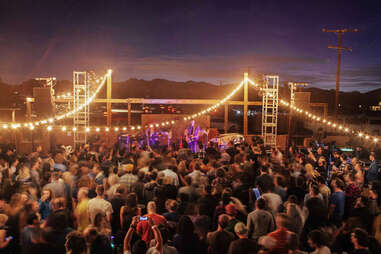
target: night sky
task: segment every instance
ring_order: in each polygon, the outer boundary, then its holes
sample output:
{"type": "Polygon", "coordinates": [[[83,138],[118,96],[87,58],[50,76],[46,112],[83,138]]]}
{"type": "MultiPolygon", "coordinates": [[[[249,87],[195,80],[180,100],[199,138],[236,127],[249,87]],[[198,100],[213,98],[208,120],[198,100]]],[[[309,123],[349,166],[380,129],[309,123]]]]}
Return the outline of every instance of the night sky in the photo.
{"type": "Polygon", "coordinates": [[[332,29],[343,28],[359,28],[359,33],[346,33],[343,38],[343,46],[353,47],[353,52],[345,52],[343,56],[342,90],[349,91],[355,90],[364,91],[381,88],[381,1],[289,1],[282,1],[192,0],[161,1],[157,0],[94,0],[90,1],[70,0],[52,0],[48,1],[28,0],[0,0],[0,78],[7,83],[18,83],[34,77],[53,75],[60,79],[72,79],[72,70],[93,70],[100,75],[110,68],[114,69],[114,80],[121,81],[131,78],[148,79],[161,78],[179,81],[189,80],[227,83],[239,81],[244,71],[257,74],[268,73],[280,75],[282,81],[304,81],[321,88],[335,88],[336,62],[336,51],[327,47],[337,43],[336,34],[321,32],[322,28],[332,29]]]}

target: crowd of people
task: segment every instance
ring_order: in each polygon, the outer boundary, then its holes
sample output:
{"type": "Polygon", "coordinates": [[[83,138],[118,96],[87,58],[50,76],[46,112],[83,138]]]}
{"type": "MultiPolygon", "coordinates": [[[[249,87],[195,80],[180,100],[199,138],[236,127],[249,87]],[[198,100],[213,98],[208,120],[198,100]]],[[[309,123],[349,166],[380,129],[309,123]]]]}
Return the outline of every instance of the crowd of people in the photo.
{"type": "Polygon", "coordinates": [[[200,156],[187,149],[157,151],[133,146],[129,152],[125,147],[87,144],[68,154],[65,149],[58,148],[50,154],[39,145],[31,154],[20,155],[12,145],[4,145],[0,152],[0,253],[19,253],[26,254],[61,253],[82,254],[111,253],[218,254],[262,253],[267,254],[311,253],[315,254],[346,253],[360,254],[381,253],[381,184],[375,153],[358,148],[352,152],[345,153],[321,145],[302,148],[290,147],[285,152],[278,149],[266,150],[263,145],[246,143],[236,144],[230,142],[224,150],[211,143],[200,156]]]}

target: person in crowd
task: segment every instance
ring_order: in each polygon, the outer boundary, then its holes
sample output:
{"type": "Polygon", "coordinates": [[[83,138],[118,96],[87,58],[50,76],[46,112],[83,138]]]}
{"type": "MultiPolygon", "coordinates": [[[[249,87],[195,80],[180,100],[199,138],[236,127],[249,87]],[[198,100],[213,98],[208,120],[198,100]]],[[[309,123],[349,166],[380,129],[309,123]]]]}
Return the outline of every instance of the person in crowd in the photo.
{"type": "Polygon", "coordinates": [[[229,217],[225,214],[221,214],[218,219],[218,227],[216,231],[210,232],[207,235],[207,241],[210,247],[210,250],[212,254],[226,254],[230,244],[234,239],[235,241],[235,235],[232,233],[227,231],[226,228],[228,226],[229,222],[229,217]]]}
{"type": "Polygon", "coordinates": [[[342,252],[353,253],[380,253],[379,248],[381,241],[381,189],[375,152],[366,151],[373,146],[368,145],[361,149],[361,153],[345,154],[319,142],[312,142],[310,147],[293,147],[288,154],[278,148],[272,149],[270,155],[259,141],[253,138],[254,145],[244,141],[240,144],[229,143],[227,150],[215,144],[206,148],[205,157],[197,158],[190,151],[175,147],[152,150],[134,145],[131,149],[99,143],[91,143],[76,147],[71,153],[59,146],[54,150],[22,155],[13,147],[0,145],[0,253],[44,254],[49,253],[122,253],[190,253],[300,253],[304,251],[316,253],[342,252]],[[370,168],[364,168],[357,156],[369,156],[371,163],[370,168]]]}
{"type": "Polygon", "coordinates": [[[289,218],[287,214],[283,213],[278,213],[280,214],[277,214],[275,222],[276,222],[276,230],[268,234],[267,236],[273,238],[275,241],[275,245],[272,247],[271,252],[274,253],[288,253],[288,239],[292,232],[287,229],[288,226],[290,222],[289,223],[289,218]]]}
{"type": "Polygon", "coordinates": [[[374,152],[371,152],[369,156],[369,159],[371,162],[370,166],[367,168],[365,169],[367,170],[366,177],[368,183],[370,183],[379,179],[378,169],[378,165],[376,160],[376,156],[374,152]]]}
{"type": "Polygon", "coordinates": [[[246,225],[241,222],[240,222],[235,225],[234,229],[235,233],[238,237],[238,240],[235,240],[231,242],[228,250],[228,254],[252,254],[257,253],[258,249],[258,247],[256,241],[248,238],[248,230],[246,226],[246,225]]]}
{"type": "Polygon", "coordinates": [[[66,240],[65,244],[66,252],[68,254],[85,254],[87,253],[87,249],[86,240],[84,236],[80,232],[76,231],[72,231],[66,236],[66,240]]]}
{"type": "Polygon", "coordinates": [[[274,231],[275,227],[274,222],[274,218],[272,214],[268,211],[266,209],[266,200],[262,198],[259,198],[255,203],[255,207],[256,209],[250,213],[249,214],[247,218],[247,224],[249,238],[256,240],[260,237],[265,235],[273,231],[274,231]]]}
{"type": "Polygon", "coordinates": [[[111,243],[109,238],[108,238],[104,235],[99,233],[94,227],[90,226],[85,229],[84,233],[84,237],[85,236],[88,248],[88,252],[91,254],[112,254],[113,250],[112,249],[111,243]]]}
{"type": "Polygon", "coordinates": [[[79,232],[83,232],[87,227],[90,224],[88,212],[88,200],[89,202],[88,195],[88,188],[84,187],[80,188],[77,195],[78,195],[78,203],[76,208],[75,209],[75,216],[77,225],[77,229],[79,232]]]}
{"type": "Polygon", "coordinates": [[[8,216],[4,214],[0,214],[0,253],[10,253],[9,247],[8,247],[13,238],[14,237],[9,236],[7,230],[6,226],[5,226],[8,220],[8,216]]]}
{"type": "Polygon", "coordinates": [[[39,201],[39,213],[41,216],[41,220],[45,220],[49,215],[51,211],[51,205],[50,203],[53,198],[52,196],[52,192],[50,189],[46,189],[42,191],[41,198],[39,201]]]}
{"type": "Polygon", "coordinates": [[[101,213],[106,216],[107,220],[107,221],[111,222],[111,217],[113,213],[112,206],[110,202],[104,199],[104,187],[101,185],[97,185],[96,190],[97,196],[94,198],[88,201],[88,207],[87,205],[88,213],[91,222],[94,222],[95,216],[99,213],[101,213]]]}
{"type": "Polygon", "coordinates": [[[366,231],[360,228],[355,228],[351,234],[351,241],[354,247],[354,250],[350,253],[353,254],[369,254],[371,253],[368,247],[370,242],[368,234],[366,231]]]}
{"type": "Polygon", "coordinates": [[[333,192],[330,198],[329,205],[329,213],[330,219],[335,225],[340,226],[343,219],[345,208],[345,198],[346,198],[345,194],[343,190],[344,186],[344,182],[338,178],[336,178],[331,181],[331,186],[333,190],[333,192]]]}
{"type": "Polygon", "coordinates": [[[167,225],[167,221],[164,216],[161,215],[156,212],[156,205],[154,201],[151,201],[147,203],[147,214],[141,217],[139,222],[137,225],[137,232],[141,237],[142,241],[143,240],[149,245],[150,241],[154,238],[154,235],[152,229],[148,220],[149,217],[152,220],[155,225],[160,225],[162,224],[167,225]]]}
{"type": "Polygon", "coordinates": [[[311,248],[315,250],[310,254],[331,254],[331,252],[329,248],[327,246],[327,240],[325,235],[322,231],[318,230],[312,230],[308,235],[308,242],[311,248]]]}
{"type": "Polygon", "coordinates": [[[174,236],[173,239],[173,243],[179,254],[183,254],[200,253],[201,242],[200,242],[199,238],[195,232],[194,231],[194,225],[189,216],[185,216],[180,217],[180,219],[178,223],[177,232],[174,236]]]}

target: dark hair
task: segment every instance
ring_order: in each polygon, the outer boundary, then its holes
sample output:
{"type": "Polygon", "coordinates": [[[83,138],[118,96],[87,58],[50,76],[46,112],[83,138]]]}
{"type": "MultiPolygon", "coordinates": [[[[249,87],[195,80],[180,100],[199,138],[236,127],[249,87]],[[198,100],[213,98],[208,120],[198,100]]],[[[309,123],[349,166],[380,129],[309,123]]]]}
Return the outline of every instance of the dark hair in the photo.
{"type": "Polygon", "coordinates": [[[137,254],[145,254],[147,250],[147,245],[145,241],[141,240],[137,240],[133,245],[132,249],[132,253],[137,254]]]}
{"type": "Polygon", "coordinates": [[[268,173],[269,171],[268,167],[266,166],[261,166],[260,169],[261,172],[265,172],[268,173]]]}
{"type": "Polygon", "coordinates": [[[318,185],[314,184],[311,184],[311,186],[312,192],[316,195],[320,194],[319,193],[319,189],[318,185]]]}
{"type": "Polygon", "coordinates": [[[189,236],[193,234],[194,230],[194,225],[190,218],[188,216],[184,215],[180,217],[177,228],[177,233],[184,236],[189,236]]]}
{"type": "Polygon", "coordinates": [[[104,187],[101,185],[97,185],[96,189],[96,193],[99,195],[103,195],[104,193],[104,187]]]}
{"type": "Polygon", "coordinates": [[[299,240],[297,234],[293,233],[295,232],[290,232],[288,238],[288,248],[293,251],[297,250],[299,245],[299,240]]]}
{"type": "Polygon", "coordinates": [[[165,226],[161,224],[158,228],[159,228],[162,238],[163,242],[163,245],[167,243],[168,242],[168,238],[170,233],[166,226],[165,226]]]}
{"type": "Polygon", "coordinates": [[[124,194],[125,190],[123,186],[119,186],[118,188],[117,186],[116,193],[123,194],[124,194]]]}
{"type": "Polygon", "coordinates": [[[339,178],[335,178],[334,181],[335,179],[336,185],[337,187],[341,189],[343,189],[345,186],[344,182],[339,178]]]}
{"type": "Polygon", "coordinates": [[[266,207],[266,200],[263,198],[258,198],[260,199],[256,200],[256,204],[259,209],[265,209],[266,207]]]}
{"type": "Polygon", "coordinates": [[[360,246],[367,247],[369,244],[369,238],[368,233],[364,230],[360,228],[355,228],[353,231],[354,236],[357,240],[357,241],[360,246]]]}
{"type": "Polygon", "coordinates": [[[29,214],[27,217],[27,224],[30,225],[34,224],[34,220],[38,220],[38,217],[36,213],[31,213],[33,214],[29,214]]]}
{"type": "Polygon", "coordinates": [[[133,208],[137,207],[137,204],[138,202],[136,193],[132,192],[133,193],[129,193],[126,198],[126,206],[129,208],[133,208]]]}
{"type": "Polygon", "coordinates": [[[312,230],[308,235],[308,239],[312,239],[310,240],[318,247],[322,247],[320,246],[326,245],[326,239],[324,233],[320,230],[312,230]]]}
{"type": "Polygon", "coordinates": [[[66,237],[66,241],[65,245],[66,249],[71,251],[72,254],[77,254],[85,253],[87,249],[86,241],[85,238],[80,232],[76,231],[71,231],[66,237]]]}
{"type": "Polygon", "coordinates": [[[318,176],[316,180],[317,180],[318,183],[325,184],[326,180],[323,176],[318,176]]]}
{"type": "Polygon", "coordinates": [[[228,215],[224,214],[221,214],[218,218],[218,226],[219,224],[222,228],[226,228],[229,224],[229,219],[228,215]]]}

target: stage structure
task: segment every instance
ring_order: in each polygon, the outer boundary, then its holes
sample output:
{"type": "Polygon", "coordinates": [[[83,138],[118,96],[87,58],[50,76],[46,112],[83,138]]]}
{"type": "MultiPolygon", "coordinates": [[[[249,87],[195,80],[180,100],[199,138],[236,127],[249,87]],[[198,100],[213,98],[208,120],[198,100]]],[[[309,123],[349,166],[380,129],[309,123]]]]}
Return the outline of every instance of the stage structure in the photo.
{"type": "Polygon", "coordinates": [[[270,75],[266,75],[265,78],[262,90],[263,93],[262,98],[262,136],[265,146],[268,147],[275,148],[276,146],[277,133],[278,115],[278,102],[279,80],[279,76],[270,75]]]}
{"type": "Polygon", "coordinates": [[[89,83],[87,72],[73,71],[73,108],[77,108],[80,107],[80,110],[76,111],[73,115],[73,124],[74,148],[81,144],[85,144],[87,141],[87,131],[89,127],[90,121],[90,104],[85,104],[89,100],[90,94],[90,81],[89,83]],[[84,104],[86,106],[79,107],[84,104]]]}
{"type": "Polygon", "coordinates": [[[34,79],[38,81],[42,81],[44,82],[43,87],[45,87],[50,88],[51,98],[53,99],[55,94],[54,89],[54,87],[56,83],[56,77],[49,77],[45,78],[36,78],[34,79]]]}

